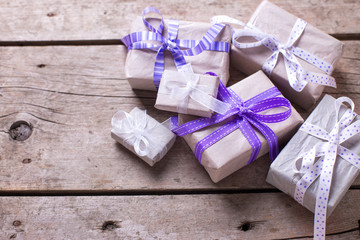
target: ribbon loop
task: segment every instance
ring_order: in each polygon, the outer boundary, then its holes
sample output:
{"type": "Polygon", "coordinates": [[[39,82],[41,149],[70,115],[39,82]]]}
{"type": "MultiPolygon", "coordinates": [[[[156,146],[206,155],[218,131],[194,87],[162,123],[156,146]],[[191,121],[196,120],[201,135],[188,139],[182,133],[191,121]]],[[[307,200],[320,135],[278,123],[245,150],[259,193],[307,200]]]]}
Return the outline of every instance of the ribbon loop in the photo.
{"type": "Polygon", "coordinates": [[[296,200],[303,205],[304,196],[309,186],[314,183],[317,178],[320,178],[319,185],[319,192],[317,193],[315,210],[314,239],[325,239],[325,232],[327,208],[330,187],[333,175],[333,169],[338,155],[345,160],[360,169],[360,157],[354,153],[340,145],[342,143],[360,131],[360,120],[357,121],[350,125],[356,116],[354,112],[354,104],[352,100],[346,97],[341,97],[336,100],[334,105],[336,114],[335,116],[336,120],[335,124],[331,131],[329,132],[315,125],[304,123],[300,129],[312,136],[322,139],[327,142],[320,142],[297,160],[302,159],[302,165],[299,172],[303,175],[297,183],[294,198],[296,200]],[[343,103],[348,103],[351,108],[346,110],[342,117],[339,116],[340,110],[343,103]],[[317,156],[321,158],[316,161],[317,156]]]}
{"type": "Polygon", "coordinates": [[[187,63],[184,56],[194,56],[199,54],[206,50],[226,52],[230,52],[230,46],[228,42],[217,42],[213,40],[217,37],[225,26],[226,25],[220,24],[212,25],[210,28],[200,41],[177,39],[179,27],[179,22],[176,20],[169,20],[168,25],[168,38],[163,37],[164,21],[160,11],[153,7],[148,7],[143,10],[142,15],[144,25],[148,28],[150,32],[134,32],[124,37],[121,41],[130,49],[148,49],[158,52],[155,59],[153,79],[155,87],[158,88],[161,78],[165,68],[165,58],[164,51],[166,50],[171,52],[175,65],[178,70],[187,63]],[[146,20],[145,15],[152,12],[157,13],[160,17],[160,24],[157,29],[146,20]],[[157,45],[148,43],[149,40],[157,41],[161,44],[157,45]],[[182,48],[188,48],[186,49],[180,49],[182,48]]]}
{"type": "Polygon", "coordinates": [[[112,119],[112,130],[115,134],[123,139],[123,142],[133,147],[137,155],[141,156],[148,156],[152,148],[156,150],[154,151],[159,151],[161,155],[160,157],[161,159],[166,152],[166,144],[158,141],[157,136],[153,135],[153,131],[160,125],[158,124],[149,124],[149,116],[147,115],[145,110],[141,110],[134,113],[128,113],[124,111],[119,111],[115,113],[112,119]]]}
{"type": "Polygon", "coordinates": [[[163,18],[159,10],[154,7],[149,6],[144,9],[142,13],[142,17],[144,25],[151,31],[157,33],[162,34],[163,30],[164,24],[163,18]],[[152,12],[156,13],[160,16],[161,22],[158,28],[157,29],[154,27],[146,20],[145,16],[149,13],[151,13],[152,12]]]}
{"type": "MultiPolygon", "coordinates": [[[[291,106],[289,101],[283,98],[275,97],[281,94],[275,87],[269,89],[246,101],[243,101],[234,91],[229,88],[227,88],[220,82],[218,94],[218,99],[231,105],[230,109],[224,114],[215,114],[210,118],[202,118],[191,121],[179,126],[175,125],[171,130],[179,136],[183,136],[196,131],[221,122],[228,119],[235,118],[225,123],[221,127],[197,143],[194,153],[197,159],[201,162],[202,153],[208,148],[217,142],[221,139],[237,129],[241,131],[250,144],[253,150],[248,163],[250,163],[256,159],[261,147],[261,143],[255,132],[254,128],[260,131],[268,141],[270,148],[270,157],[272,161],[275,158],[278,152],[278,141],[276,135],[269,127],[264,124],[266,122],[278,122],[283,121],[291,115],[291,106]],[[267,109],[279,107],[279,106],[283,106],[289,109],[282,114],[262,115],[257,113],[267,109]]],[[[173,119],[173,123],[176,124],[176,119],[173,119]]]]}

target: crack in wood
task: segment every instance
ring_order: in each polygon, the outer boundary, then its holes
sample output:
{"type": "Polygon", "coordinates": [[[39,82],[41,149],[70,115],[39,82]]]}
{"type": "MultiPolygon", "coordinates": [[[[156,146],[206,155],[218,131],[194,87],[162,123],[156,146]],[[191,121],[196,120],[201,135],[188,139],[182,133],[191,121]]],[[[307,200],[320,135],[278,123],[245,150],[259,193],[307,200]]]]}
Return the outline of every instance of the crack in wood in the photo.
{"type": "Polygon", "coordinates": [[[64,123],[62,123],[47,119],[40,117],[37,116],[31,113],[26,113],[40,120],[48,122],[55,124],[63,125],[67,125],[64,123]]]}
{"type": "Polygon", "coordinates": [[[4,87],[0,87],[1,90],[1,88],[6,89],[12,89],[16,88],[23,89],[28,89],[41,91],[55,93],[59,94],[72,95],[78,96],[95,97],[114,98],[134,98],[139,99],[137,98],[144,99],[154,99],[157,97],[151,97],[133,96],[126,96],[108,95],[90,94],[74,93],[70,92],[54,91],[56,90],[43,89],[34,87],[18,86],[8,86],[4,87]]]}
{"type": "Polygon", "coordinates": [[[0,118],[4,118],[15,114],[18,114],[18,112],[15,112],[11,113],[0,116],[0,118]]]}
{"type": "Polygon", "coordinates": [[[65,113],[61,112],[60,111],[56,109],[43,106],[35,104],[29,103],[23,102],[25,103],[14,103],[17,104],[23,104],[32,106],[41,108],[49,110],[52,112],[66,115],[65,113]]]}
{"type": "MultiPolygon", "coordinates": [[[[359,227],[350,229],[349,230],[341,231],[339,232],[326,234],[326,236],[335,236],[344,234],[349,233],[356,231],[360,231],[360,220],[358,221],[359,227]]],[[[310,235],[308,236],[293,237],[287,238],[271,239],[274,240],[295,240],[300,239],[313,238],[313,235],[310,235]]]]}
{"type": "Polygon", "coordinates": [[[359,58],[354,58],[343,56],[341,57],[344,59],[346,59],[358,61],[360,60],[359,58]]]}

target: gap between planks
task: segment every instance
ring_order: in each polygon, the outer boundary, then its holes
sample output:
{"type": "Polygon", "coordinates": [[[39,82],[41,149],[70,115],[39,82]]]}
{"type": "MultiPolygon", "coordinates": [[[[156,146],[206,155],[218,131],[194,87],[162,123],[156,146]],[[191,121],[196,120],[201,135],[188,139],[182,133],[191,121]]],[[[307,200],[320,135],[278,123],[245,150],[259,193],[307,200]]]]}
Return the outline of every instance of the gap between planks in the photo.
{"type": "MultiPolygon", "coordinates": [[[[279,193],[283,193],[279,190],[274,188],[265,188],[263,189],[160,189],[138,190],[134,189],[134,190],[129,189],[125,190],[14,190],[16,191],[10,190],[0,191],[0,197],[17,196],[52,196],[56,197],[65,196],[154,196],[177,195],[200,195],[223,194],[256,194],[279,193]]],[[[356,186],[351,186],[349,190],[353,190],[355,191],[360,190],[360,186],[354,185],[356,186]]]]}
{"type": "MultiPolygon", "coordinates": [[[[93,40],[63,40],[41,41],[0,41],[0,47],[3,46],[78,46],[99,45],[123,45],[123,44],[120,39],[109,39],[99,40],[95,39],[93,40]]],[[[329,34],[340,41],[345,41],[360,40],[360,33],[342,33],[338,34],[329,34]]]]}

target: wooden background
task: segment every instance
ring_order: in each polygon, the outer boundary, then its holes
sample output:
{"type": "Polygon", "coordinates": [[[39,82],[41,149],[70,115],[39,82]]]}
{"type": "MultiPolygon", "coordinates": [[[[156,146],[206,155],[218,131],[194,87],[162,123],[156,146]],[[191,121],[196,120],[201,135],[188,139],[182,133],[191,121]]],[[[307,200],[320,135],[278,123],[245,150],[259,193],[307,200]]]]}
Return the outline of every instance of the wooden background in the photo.
{"type": "MultiPolygon", "coordinates": [[[[164,159],[152,168],[110,138],[110,119],[118,109],[129,110],[136,106],[146,108],[150,114],[160,121],[167,119],[171,114],[154,109],[155,94],[143,91],[132,91],[124,76],[124,64],[126,49],[118,40],[129,32],[131,20],[140,15],[143,8],[150,5],[157,7],[165,18],[175,18],[183,20],[208,21],[214,15],[223,14],[247,21],[261,0],[140,1],[97,0],[2,0],[0,4],[0,211],[0,239],[304,239],[311,238],[313,229],[313,214],[298,204],[292,199],[264,181],[270,164],[268,157],[261,158],[217,184],[212,183],[204,169],[199,165],[190,149],[182,139],[178,138],[175,145],[164,159]],[[16,121],[25,121],[32,125],[32,134],[26,141],[12,140],[10,128],[16,121]]],[[[357,105],[356,110],[360,113],[360,3],[356,0],[273,0],[281,7],[300,17],[345,43],[345,52],[334,74],[338,85],[338,89],[327,89],[326,92],[336,97],[345,95],[353,99],[357,105]]],[[[360,239],[360,178],[359,176],[328,221],[327,228],[328,239],[360,239]]],[[[246,76],[231,69],[231,84],[246,76]]],[[[310,113],[299,109],[304,118],[310,113]]]]}

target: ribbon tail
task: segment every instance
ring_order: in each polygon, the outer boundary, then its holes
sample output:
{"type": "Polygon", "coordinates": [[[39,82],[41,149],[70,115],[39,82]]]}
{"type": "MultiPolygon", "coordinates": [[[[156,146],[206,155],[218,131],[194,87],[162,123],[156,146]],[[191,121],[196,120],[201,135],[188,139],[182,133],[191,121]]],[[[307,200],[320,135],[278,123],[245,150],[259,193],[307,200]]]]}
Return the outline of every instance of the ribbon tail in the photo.
{"type": "Polygon", "coordinates": [[[329,150],[330,153],[325,154],[325,161],[323,166],[323,170],[320,177],[319,186],[319,191],[317,194],[315,209],[314,232],[314,239],[325,239],[327,211],[328,200],[329,196],[332,177],[333,170],[336,158],[337,153],[336,148],[337,150],[337,144],[331,144],[329,150]]]}
{"type": "Polygon", "coordinates": [[[259,130],[266,139],[269,145],[269,152],[270,160],[273,161],[274,161],[279,152],[278,141],[276,134],[266,125],[261,123],[250,118],[247,118],[248,121],[255,127],[259,130]]]}
{"type": "Polygon", "coordinates": [[[190,97],[195,101],[199,103],[209,109],[215,112],[223,115],[230,109],[231,105],[227,103],[221,101],[196,88],[194,88],[190,94],[190,97]]]}
{"type": "Polygon", "coordinates": [[[295,91],[300,92],[304,89],[308,82],[300,78],[298,78],[299,72],[300,71],[301,73],[302,69],[300,65],[300,64],[293,55],[289,55],[286,53],[283,54],[284,57],[285,67],[288,79],[290,85],[295,91]]]}
{"type": "Polygon", "coordinates": [[[280,52],[275,52],[269,57],[268,57],[262,67],[262,70],[269,76],[270,76],[276,65],[278,61],[279,53],[280,52]]]}
{"type": "Polygon", "coordinates": [[[157,90],[159,87],[160,81],[165,68],[164,63],[164,58],[165,60],[164,53],[164,49],[161,47],[158,51],[157,53],[155,62],[154,67],[153,81],[156,88],[157,90]]]}
{"type": "Polygon", "coordinates": [[[249,164],[254,161],[257,157],[260,151],[262,145],[254,130],[249,123],[245,118],[242,119],[237,121],[238,127],[243,134],[244,136],[250,144],[252,148],[252,152],[248,162],[247,164],[249,164]]]}
{"type": "Polygon", "coordinates": [[[201,160],[203,152],[208,148],[220,140],[225,136],[229,134],[238,128],[237,124],[236,123],[236,119],[232,121],[227,123],[223,126],[218,129],[197,143],[194,150],[195,156],[201,164],[201,160]]]}
{"type": "Polygon", "coordinates": [[[298,79],[303,82],[308,82],[315,83],[321,85],[327,86],[335,88],[337,87],[336,83],[335,78],[329,75],[320,73],[311,72],[304,69],[300,66],[298,71],[297,74],[298,79]]]}

